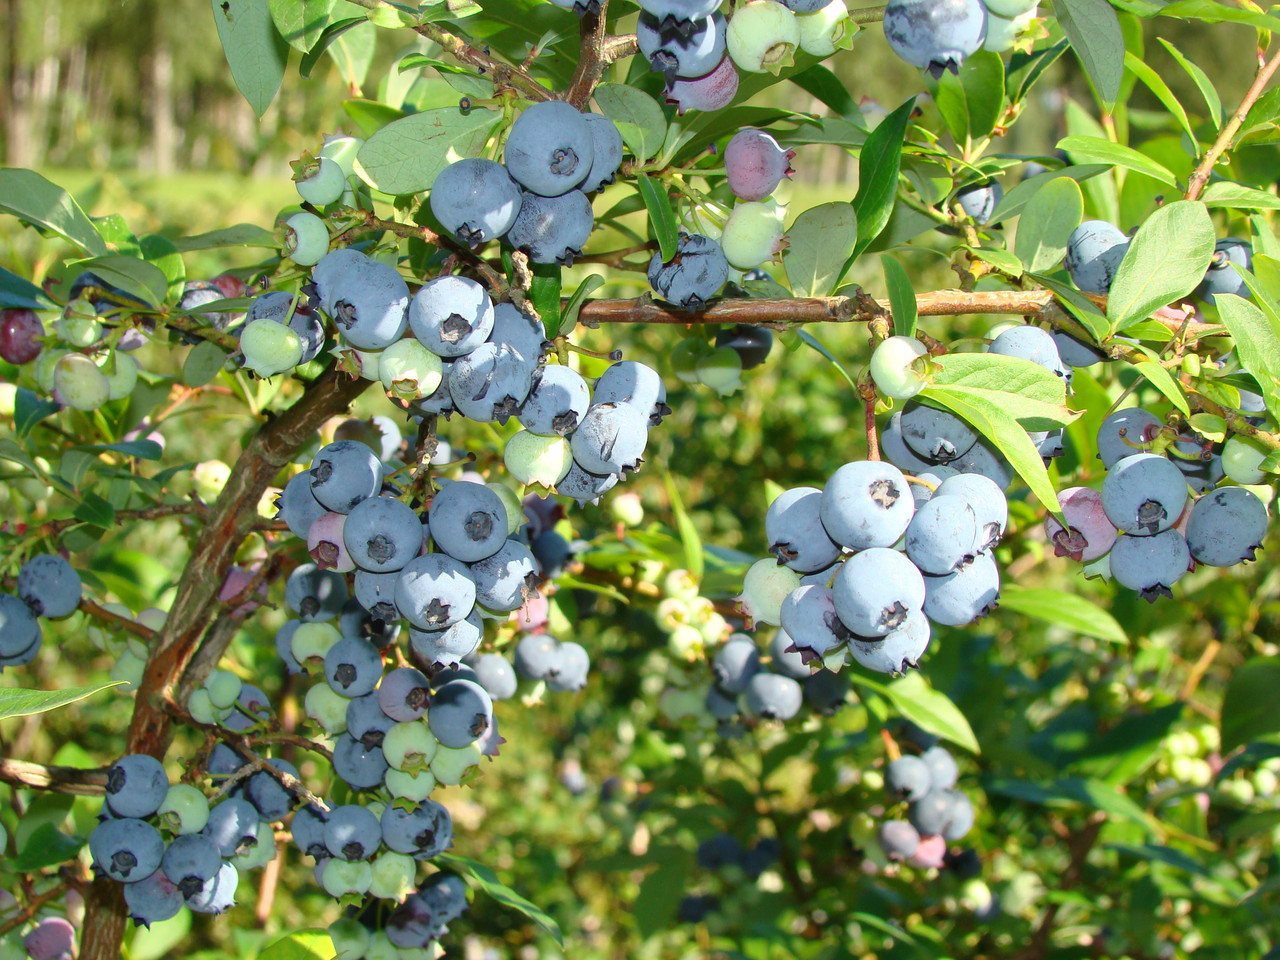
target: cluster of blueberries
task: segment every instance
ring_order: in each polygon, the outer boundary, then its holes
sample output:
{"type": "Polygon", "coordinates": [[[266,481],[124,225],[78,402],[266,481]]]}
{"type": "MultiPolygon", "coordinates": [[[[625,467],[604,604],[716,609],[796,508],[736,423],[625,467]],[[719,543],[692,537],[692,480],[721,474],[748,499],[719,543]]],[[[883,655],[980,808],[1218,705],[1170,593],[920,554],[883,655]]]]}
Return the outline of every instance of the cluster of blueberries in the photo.
{"type": "Polygon", "coordinates": [[[747,572],[742,599],[744,610],[753,620],[779,624],[790,643],[784,651],[835,667],[849,654],[865,668],[896,674],[917,665],[931,638],[930,622],[958,627],[985,615],[997,604],[1000,578],[993,552],[1007,525],[1007,504],[1002,486],[981,473],[957,473],[943,477],[918,475],[910,482],[898,467],[883,461],[853,461],[839,468],[822,488],[798,487],[785,491],[771,504],[765,519],[772,558],[759,561],[747,572]]]}
{"type": "Polygon", "coordinates": [[[79,606],[82,594],[81,578],[72,566],[61,556],[49,554],[32,557],[20,568],[16,584],[16,595],[0,593],[0,673],[6,667],[22,666],[34,659],[42,645],[42,633],[38,618],[60,619],[70,616],[79,606]]]}
{"type": "Polygon", "coordinates": [[[1066,525],[1048,515],[1044,528],[1056,554],[1089,564],[1100,561],[1109,577],[1148,600],[1171,595],[1171,586],[1197,564],[1224,567],[1254,559],[1267,530],[1267,509],[1256,494],[1242,486],[1216,486],[1228,464],[1230,477],[1242,483],[1262,483],[1265,475],[1256,468],[1264,454],[1243,441],[1228,442],[1222,453],[1212,453],[1166,426],[1151,412],[1136,406],[1116,411],[1105,419],[1098,432],[1098,455],[1108,472],[1100,488],[1072,487],[1058,493],[1066,525]],[[1178,457],[1179,447],[1187,447],[1208,459],[1178,457]],[[1203,495],[1191,496],[1192,485],[1203,495]]]}
{"type": "Polygon", "coordinates": [[[824,670],[813,672],[784,630],[778,630],[771,642],[767,662],[762,658],[755,639],[746,633],[734,633],[717,651],[712,662],[713,681],[706,694],[705,709],[719,723],[722,735],[731,735],[737,731],[739,718],[744,716],[756,720],[791,720],[806,705],[816,714],[831,715],[846,704],[850,691],[850,684],[846,677],[824,670]]]}
{"type": "Polygon", "coordinates": [[[902,755],[887,766],[885,778],[886,788],[894,802],[906,801],[909,805],[907,820],[887,820],[879,826],[878,839],[885,856],[892,861],[905,861],[922,868],[941,868],[947,855],[947,843],[960,840],[973,828],[976,813],[967,795],[956,788],[958,769],[954,757],[943,747],[934,744],[919,755],[902,755]]]}
{"type": "MultiPolygon", "coordinates": [[[[713,873],[726,875],[727,887],[731,890],[735,888],[739,870],[752,882],[778,860],[781,847],[775,837],[759,837],[747,848],[732,834],[721,832],[701,841],[696,850],[696,861],[699,867],[713,873]]],[[[721,897],[711,893],[696,893],[684,896],[677,907],[677,918],[684,923],[699,923],[721,908],[721,897]]]]}

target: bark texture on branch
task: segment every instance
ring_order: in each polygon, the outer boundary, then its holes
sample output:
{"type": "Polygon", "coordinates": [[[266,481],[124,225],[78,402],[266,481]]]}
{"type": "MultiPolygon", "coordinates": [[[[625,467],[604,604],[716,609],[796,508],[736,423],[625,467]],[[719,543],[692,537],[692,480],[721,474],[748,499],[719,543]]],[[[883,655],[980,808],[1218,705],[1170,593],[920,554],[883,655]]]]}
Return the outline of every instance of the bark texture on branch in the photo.
{"type": "MultiPolygon", "coordinates": [[[[272,479],[315,436],[325,421],[344,412],[370,382],[347,377],[330,365],[289,409],[273,417],[253,436],[231,470],[231,476],[211,511],[181,576],[166,623],[154,638],[136,699],[125,753],[145,753],[162,759],[172,739],[172,720],[165,703],[179,684],[197,682],[201,678],[183,676],[210,628],[223,613],[217,595],[241,543],[254,530],[259,500],[272,479]]],[[[127,917],[120,884],[106,879],[94,882],[88,897],[81,960],[118,960],[127,917]]],[[[214,632],[223,647],[231,638],[230,633],[214,632]]],[[[216,662],[217,656],[202,657],[202,663],[216,662]]]]}

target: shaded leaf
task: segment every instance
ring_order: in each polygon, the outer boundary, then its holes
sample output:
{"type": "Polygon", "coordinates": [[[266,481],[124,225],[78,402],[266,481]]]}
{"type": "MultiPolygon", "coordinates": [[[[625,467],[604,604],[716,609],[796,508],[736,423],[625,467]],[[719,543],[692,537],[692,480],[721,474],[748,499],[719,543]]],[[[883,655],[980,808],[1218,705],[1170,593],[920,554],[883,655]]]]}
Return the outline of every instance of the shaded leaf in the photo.
{"type": "Polygon", "coordinates": [[[1275,694],[1280,688],[1280,663],[1271,658],[1254,657],[1235,670],[1224,694],[1220,720],[1221,750],[1225,754],[1248,742],[1280,731],[1280,713],[1275,708],[1275,694]]]}
{"type": "Polygon", "coordinates": [[[501,882],[491,868],[486,865],[467,858],[451,854],[443,854],[434,859],[467,875],[473,883],[498,902],[521,913],[537,924],[563,948],[563,936],[557,923],[542,909],[501,882]]]}
{"type": "Polygon", "coordinates": [[[1118,17],[1113,7],[1105,0],[1053,0],[1052,7],[1059,24],[1102,100],[1109,105],[1114,104],[1119,94],[1124,72],[1125,43],[1118,17]]]}
{"type": "Polygon", "coordinates": [[[1066,628],[1080,634],[1127,645],[1128,638],[1123,628],[1110,614],[1085,598],[1065,591],[1046,588],[1029,588],[1007,583],[1001,588],[1000,607],[1012,611],[1066,628]]]}
{"type": "Polygon", "coordinates": [[[783,262],[792,291],[796,297],[822,297],[830,295],[834,289],[845,262],[849,257],[858,239],[858,222],[853,207],[847,202],[834,201],[812,207],[800,215],[788,230],[789,244],[783,252],[783,262]]]}
{"type": "Polygon", "coordinates": [[[918,316],[918,309],[915,293],[909,277],[900,263],[892,257],[886,255],[881,258],[894,324],[894,334],[901,336],[914,337],[918,316]]]}
{"type": "Polygon", "coordinates": [[[663,263],[669,263],[676,255],[678,248],[678,231],[676,217],[665,189],[645,173],[637,177],[637,187],[648,211],[650,224],[655,238],[658,242],[663,263]]]}
{"type": "Polygon", "coordinates": [[[1071,234],[1083,219],[1084,203],[1081,190],[1075,179],[1059,177],[1050,181],[1035,193],[1022,211],[1015,240],[1015,253],[1028,272],[1039,273],[1051,268],[1064,257],[1071,234]]]}

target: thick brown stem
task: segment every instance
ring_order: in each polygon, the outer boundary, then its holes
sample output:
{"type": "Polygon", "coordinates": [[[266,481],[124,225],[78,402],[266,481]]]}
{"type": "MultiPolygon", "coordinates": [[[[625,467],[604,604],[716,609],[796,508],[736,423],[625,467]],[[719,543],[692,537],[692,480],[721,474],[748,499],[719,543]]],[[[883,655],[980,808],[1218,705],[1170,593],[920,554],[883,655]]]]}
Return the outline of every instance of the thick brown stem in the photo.
{"type": "MultiPolygon", "coordinates": [[[[136,699],[125,753],[146,753],[161,759],[172,738],[172,719],[165,705],[195,655],[210,623],[221,613],[218,593],[240,544],[255,526],[257,504],[270,481],[316,434],[326,420],[343,412],[368,385],[366,381],[349,379],[331,366],[306,388],[303,395],[294,405],[265,424],[245,447],[216,503],[183,571],[165,626],[155,637],[136,699]]],[[[108,880],[95,882],[88,897],[81,960],[117,960],[127,918],[120,885],[108,880]]],[[[218,633],[218,642],[225,644],[231,636],[218,633]]]]}
{"type": "Polygon", "coordinates": [[[1262,63],[1253,83],[1242,99],[1238,107],[1209,150],[1203,157],[1190,177],[1184,199],[1196,200],[1207,183],[1218,160],[1232,145],[1235,137],[1255,102],[1261,95],[1280,63],[1280,49],[1271,59],[1262,63]]]}
{"type": "Polygon", "coordinates": [[[15,786],[85,796],[103,796],[105,791],[107,768],[87,769],[62,766],[49,766],[8,758],[0,758],[0,780],[15,786]]]}

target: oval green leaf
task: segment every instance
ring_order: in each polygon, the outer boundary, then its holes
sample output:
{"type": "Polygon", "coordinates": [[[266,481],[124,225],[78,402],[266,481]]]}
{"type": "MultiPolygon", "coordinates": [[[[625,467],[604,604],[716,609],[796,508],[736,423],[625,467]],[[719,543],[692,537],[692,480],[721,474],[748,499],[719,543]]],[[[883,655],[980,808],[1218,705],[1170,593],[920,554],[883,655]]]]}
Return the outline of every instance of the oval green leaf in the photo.
{"type": "Polygon", "coordinates": [[[1082,222],[1084,207],[1083,195],[1078,183],[1069,177],[1058,177],[1043,186],[1026,205],[1019,219],[1014,247],[1016,255],[1028,272],[1039,273],[1055,266],[1064,256],[1071,233],[1082,222]]]}
{"type": "Polygon", "coordinates": [[[442,170],[460,158],[478,155],[500,115],[492,111],[475,108],[465,113],[455,106],[428,110],[399,119],[381,128],[367,140],[358,153],[356,170],[369,185],[384,193],[397,196],[412,194],[428,189],[442,170]]]}
{"type": "Polygon", "coordinates": [[[821,297],[830,295],[845,262],[852,252],[858,237],[858,221],[852,205],[846,202],[834,201],[813,207],[800,215],[788,231],[789,244],[783,253],[783,262],[792,291],[796,297],[821,297]]]}
{"type": "Polygon", "coordinates": [[[1119,331],[1146,318],[1151,312],[1190,294],[1201,281],[1214,251],[1215,235],[1213,224],[1205,205],[1197,201],[1175,201],[1157,209],[1137,231],[1119,267],[1108,298],[1107,317],[1113,331],[1119,331]]]}

